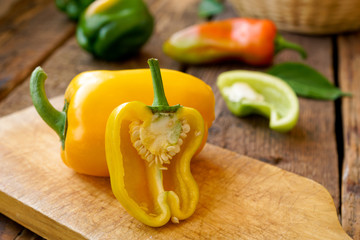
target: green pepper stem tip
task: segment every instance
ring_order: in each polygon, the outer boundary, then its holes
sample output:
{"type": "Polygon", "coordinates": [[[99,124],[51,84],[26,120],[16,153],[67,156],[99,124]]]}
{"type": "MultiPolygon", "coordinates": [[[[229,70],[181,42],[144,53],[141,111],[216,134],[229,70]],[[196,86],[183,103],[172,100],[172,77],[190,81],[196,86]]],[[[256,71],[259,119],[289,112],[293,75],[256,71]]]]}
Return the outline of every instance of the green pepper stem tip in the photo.
{"type": "Polygon", "coordinates": [[[158,60],[155,58],[151,58],[147,61],[150,68],[150,70],[152,78],[154,94],[154,98],[152,106],[149,106],[149,107],[153,113],[158,112],[176,112],[179,107],[181,107],[180,105],[170,106],[169,105],[166,98],[162,80],[160,68],[158,60]]]}
{"type": "Polygon", "coordinates": [[[150,58],[147,62],[148,62],[148,66],[149,65],[153,83],[154,94],[154,98],[153,102],[152,107],[169,106],[169,105],[166,98],[163,85],[161,74],[158,60],[154,58],[150,58]]]}
{"type": "Polygon", "coordinates": [[[303,47],[300,46],[300,45],[287,41],[284,37],[279,34],[278,33],[275,39],[275,54],[277,54],[283,50],[286,49],[291,49],[298,52],[304,60],[305,59],[307,58],[307,54],[303,47]]]}
{"type": "Polygon", "coordinates": [[[68,103],[66,101],[65,104],[64,111],[60,112],[53,107],[49,101],[46,95],[44,87],[44,83],[47,78],[47,75],[41,67],[39,66],[32,72],[30,80],[30,93],[32,100],[34,106],[37,111],[42,119],[57,133],[60,138],[63,147],[64,149],[64,144],[66,132],[66,112],[68,103]]]}

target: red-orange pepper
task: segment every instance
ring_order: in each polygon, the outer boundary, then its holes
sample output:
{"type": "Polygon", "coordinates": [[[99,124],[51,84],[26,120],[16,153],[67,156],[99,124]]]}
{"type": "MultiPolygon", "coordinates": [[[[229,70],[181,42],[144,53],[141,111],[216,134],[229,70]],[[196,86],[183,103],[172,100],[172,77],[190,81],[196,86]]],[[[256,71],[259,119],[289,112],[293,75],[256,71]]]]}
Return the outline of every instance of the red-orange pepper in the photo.
{"type": "Polygon", "coordinates": [[[300,53],[304,59],[306,54],[303,48],[296,44],[286,41],[282,36],[278,34],[275,24],[269,20],[265,20],[242,18],[234,18],[220,21],[215,21],[191,26],[172,35],[164,44],[163,49],[166,54],[175,59],[181,62],[193,64],[198,64],[216,62],[229,59],[239,60],[245,63],[256,66],[261,65],[267,65],[271,63],[275,54],[284,49],[292,49],[300,53]]]}

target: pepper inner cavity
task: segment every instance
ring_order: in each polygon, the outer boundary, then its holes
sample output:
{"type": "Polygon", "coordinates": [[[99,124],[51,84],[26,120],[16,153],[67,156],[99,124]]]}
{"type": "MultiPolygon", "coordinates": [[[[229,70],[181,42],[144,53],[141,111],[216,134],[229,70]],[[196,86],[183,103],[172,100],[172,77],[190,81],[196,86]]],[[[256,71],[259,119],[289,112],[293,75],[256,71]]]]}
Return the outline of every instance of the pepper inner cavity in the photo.
{"type": "Polygon", "coordinates": [[[261,102],[265,100],[263,95],[259,94],[249,85],[250,84],[237,82],[228,87],[224,87],[223,91],[230,101],[235,102],[240,102],[244,100],[245,99],[247,100],[261,102]]]}
{"type": "Polygon", "coordinates": [[[170,160],[178,153],[179,153],[184,140],[190,131],[190,126],[186,120],[187,119],[180,119],[173,113],[155,113],[152,118],[143,122],[137,121],[132,122],[129,127],[132,144],[142,158],[148,162],[149,166],[154,165],[152,164],[160,165],[160,169],[164,170],[168,169],[162,165],[165,164],[170,164],[170,160]]]}

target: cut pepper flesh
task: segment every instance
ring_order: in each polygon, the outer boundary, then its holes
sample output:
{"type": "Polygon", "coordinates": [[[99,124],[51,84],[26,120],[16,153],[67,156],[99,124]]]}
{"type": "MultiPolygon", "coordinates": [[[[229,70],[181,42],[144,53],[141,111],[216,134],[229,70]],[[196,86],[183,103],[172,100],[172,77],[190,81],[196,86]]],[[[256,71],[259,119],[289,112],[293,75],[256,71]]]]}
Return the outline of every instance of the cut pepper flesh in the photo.
{"type": "Polygon", "coordinates": [[[265,73],[242,70],[235,70],[222,73],[218,76],[217,85],[230,111],[237,116],[246,116],[253,113],[260,114],[269,118],[270,120],[269,125],[271,129],[281,132],[285,132],[290,130],[296,125],[299,115],[299,105],[297,97],[295,93],[287,83],[278,78],[265,73]],[[248,85],[248,88],[241,87],[240,89],[236,87],[237,84],[248,85]],[[234,91],[242,91],[245,90],[247,91],[235,94],[234,91]],[[239,98],[240,94],[241,95],[246,97],[239,98]]]}
{"type": "MultiPolygon", "coordinates": [[[[134,141],[131,141],[134,125],[139,126],[139,123],[143,123],[148,128],[154,120],[156,125],[156,116],[152,112],[145,104],[138,102],[130,102],[120,106],[113,111],[108,120],[106,136],[106,150],[112,188],[114,193],[117,198],[130,214],[142,222],[150,226],[161,226],[167,223],[171,219],[174,221],[185,219],[192,215],[195,210],[199,196],[198,188],[196,183],[191,174],[190,167],[190,161],[197,149],[201,144],[204,134],[205,129],[202,117],[196,110],[189,108],[181,107],[171,116],[165,116],[162,124],[168,121],[169,119],[181,121],[181,131],[177,134],[177,127],[171,128],[165,128],[168,130],[165,135],[178,134],[178,139],[177,144],[181,138],[182,143],[178,152],[165,161],[147,161],[145,155],[141,155],[134,145],[134,141]],[[185,138],[181,137],[181,134],[187,132],[185,138]]],[[[167,150],[162,144],[158,144],[157,150],[162,151],[167,150]]],[[[149,137],[152,134],[147,133],[149,137]]],[[[139,131],[136,127],[135,131],[139,131]]]]}

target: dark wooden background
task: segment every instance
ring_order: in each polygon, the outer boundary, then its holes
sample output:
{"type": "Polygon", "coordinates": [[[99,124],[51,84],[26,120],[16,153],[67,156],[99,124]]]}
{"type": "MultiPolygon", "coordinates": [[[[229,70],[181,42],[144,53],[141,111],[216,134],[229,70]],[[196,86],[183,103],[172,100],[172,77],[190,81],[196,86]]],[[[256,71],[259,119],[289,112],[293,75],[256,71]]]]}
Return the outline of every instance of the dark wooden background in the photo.
{"type": "MultiPolygon", "coordinates": [[[[202,79],[212,87],[216,98],[216,119],[209,131],[208,142],[260,160],[314,180],[325,186],[332,196],[343,226],[347,233],[355,239],[360,239],[360,95],[360,32],[350,33],[328,36],[308,36],[286,33],[282,33],[286,38],[303,46],[308,52],[308,59],[304,61],[295,53],[287,51],[280,54],[275,58],[274,63],[289,61],[305,62],[318,70],[344,91],[351,91],[354,97],[333,101],[322,101],[300,98],[300,118],[295,128],[285,135],[268,129],[268,120],[262,117],[254,116],[239,119],[231,114],[226,107],[215,84],[217,76],[224,71],[238,69],[265,70],[265,68],[252,68],[237,62],[198,66],[182,65],[164,55],[162,51],[162,44],[171,34],[193,24],[205,21],[197,16],[198,0],[167,1],[163,0],[150,0],[146,1],[156,20],[156,29],[150,40],[138,55],[124,61],[114,63],[96,60],[78,46],[74,34],[76,25],[56,8],[53,0],[5,0],[1,2],[0,17],[0,117],[32,105],[29,93],[29,75],[36,66],[41,65],[50,77],[46,83],[46,90],[49,98],[63,94],[70,80],[79,73],[86,70],[105,69],[117,70],[147,67],[146,60],[151,57],[159,58],[161,67],[184,71],[202,79]]],[[[6,240],[11,239],[43,239],[0,213],[0,239],[6,240]]],[[[225,11],[214,19],[223,19],[237,16],[230,3],[226,2],[225,11]]],[[[6,136],[1,136],[0,144],[6,140],[6,136]]]]}

